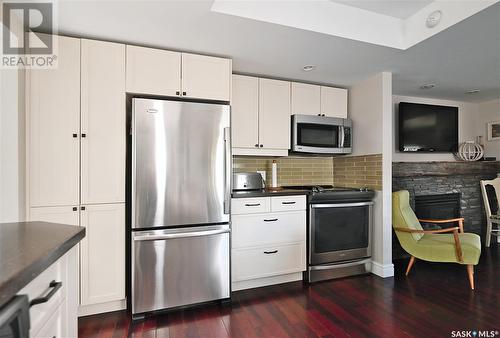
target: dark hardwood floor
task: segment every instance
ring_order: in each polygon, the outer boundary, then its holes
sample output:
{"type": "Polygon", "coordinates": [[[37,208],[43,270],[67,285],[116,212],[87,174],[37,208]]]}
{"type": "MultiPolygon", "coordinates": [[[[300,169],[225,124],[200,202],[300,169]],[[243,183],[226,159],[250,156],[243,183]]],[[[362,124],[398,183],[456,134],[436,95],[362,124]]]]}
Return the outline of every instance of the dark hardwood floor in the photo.
{"type": "Polygon", "coordinates": [[[369,275],[304,285],[300,282],[243,291],[233,293],[232,304],[224,305],[216,304],[154,316],[136,324],[132,324],[129,315],[124,311],[79,318],[79,337],[273,337],[452,337],[452,331],[463,330],[479,330],[500,331],[500,247],[496,245],[488,249],[484,247],[480,264],[476,268],[476,291],[469,290],[465,266],[453,264],[434,264],[417,261],[409,277],[404,276],[405,261],[396,263],[396,277],[385,279],[369,275]]]}

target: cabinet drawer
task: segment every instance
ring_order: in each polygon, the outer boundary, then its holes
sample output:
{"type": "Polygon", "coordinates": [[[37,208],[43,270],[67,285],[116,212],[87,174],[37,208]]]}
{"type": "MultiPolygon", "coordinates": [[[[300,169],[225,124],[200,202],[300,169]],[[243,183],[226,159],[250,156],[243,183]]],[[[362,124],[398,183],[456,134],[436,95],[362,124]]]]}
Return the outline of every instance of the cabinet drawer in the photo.
{"type": "Polygon", "coordinates": [[[232,282],[236,282],[246,280],[298,272],[305,270],[305,246],[303,242],[286,245],[273,245],[247,249],[238,249],[232,250],[232,282]]]}
{"type": "Polygon", "coordinates": [[[246,214],[263,213],[270,212],[270,197],[257,198],[242,198],[232,199],[232,203],[231,208],[232,212],[231,213],[235,215],[238,214],[246,214]]]}
{"type": "Polygon", "coordinates": [[[289,211],[302,210],[306,210],[306,195],[300,195],[298,196],[294,196],[272,197],[271,200],[271,211],[274,212],[289,211]]]}
{"type": "Polygon", "coordinates": [[[249,215],[237,215],[232,218],[232,248],[250,247],[269,244],[270,243],[285,243],[306,241],[306,211],[295,212],[273,213],[249,215]]]}
{"type": "Polygon", "coordinates": [[[27,294],[30,302],[31,301],[36,298],[47,296],[47,294],[55,288],[50,286],[52,281],[61,282],[62,286],[57,290],[47,302],[34,305],[30,308],[30,332],[37,332],[49,319],[59,306],[65,299],[67,278],[66,277],[66,257],[65,255],[44,271],[21,290],[17,294],[27,294]]]}
{"type": "Polygon", "coordinates": [[[56,309],[52,315],[50,316],[45,324],[38,332],[30,331],[30,337],[35,338],[63,338],[68,337],[64,320],[65,316],[65,308],[64,304],[60,304],[56,309]]]}

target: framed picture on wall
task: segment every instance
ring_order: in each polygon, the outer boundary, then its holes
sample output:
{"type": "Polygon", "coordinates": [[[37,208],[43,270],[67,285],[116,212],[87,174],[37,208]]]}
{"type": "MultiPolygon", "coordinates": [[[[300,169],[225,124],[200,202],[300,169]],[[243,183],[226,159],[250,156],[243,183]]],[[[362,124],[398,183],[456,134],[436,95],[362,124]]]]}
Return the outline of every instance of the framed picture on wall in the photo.
{"type": "Polygon", "coordinates": [[[491,141],[500,140],[500,121],[496,121],[488,123],[488,140],[491,141]]]}

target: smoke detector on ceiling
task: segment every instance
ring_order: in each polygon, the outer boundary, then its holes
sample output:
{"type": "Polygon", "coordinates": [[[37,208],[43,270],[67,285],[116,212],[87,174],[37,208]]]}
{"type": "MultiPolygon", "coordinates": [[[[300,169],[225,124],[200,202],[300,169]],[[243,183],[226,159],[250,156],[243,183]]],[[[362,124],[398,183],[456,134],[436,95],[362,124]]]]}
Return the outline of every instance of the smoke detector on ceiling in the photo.
{"type": "Polygon", "coordinates": [[[303,71],[307,71],[306,72],[314,70],[317,67],[314,65],[307,65],[303,66],[303,71]]]}
{"type": "Polygon", "coordinates": [[[435,12],[430,13],[426,20],[426,26],[429,28],[433,28],[438,25],[441,20],[442,16],[442,12],[439,10],[433,11],[435,12]]]}

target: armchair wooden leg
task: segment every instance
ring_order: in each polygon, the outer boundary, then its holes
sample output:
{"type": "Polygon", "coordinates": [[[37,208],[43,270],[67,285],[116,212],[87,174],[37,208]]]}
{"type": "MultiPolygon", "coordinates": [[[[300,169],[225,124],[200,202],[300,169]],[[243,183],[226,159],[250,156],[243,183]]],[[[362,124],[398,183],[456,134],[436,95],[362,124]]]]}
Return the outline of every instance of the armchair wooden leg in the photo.
{"type": "Polygon", "coordinates": [[[415,262],[415,257],[413,256],[411,256],[406,272],[406,276],[408,276],[410,271],[413,266],[415,262]]]}
{"type": "Polygon", "coordinates": [[[474,290],[474,266],[472,265],[467,265],[467,269],[469,281],[471,289],[474,290]]]}

